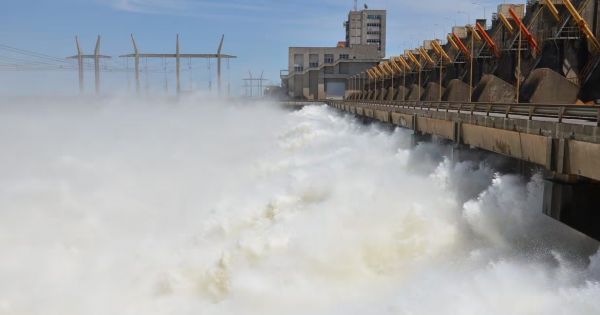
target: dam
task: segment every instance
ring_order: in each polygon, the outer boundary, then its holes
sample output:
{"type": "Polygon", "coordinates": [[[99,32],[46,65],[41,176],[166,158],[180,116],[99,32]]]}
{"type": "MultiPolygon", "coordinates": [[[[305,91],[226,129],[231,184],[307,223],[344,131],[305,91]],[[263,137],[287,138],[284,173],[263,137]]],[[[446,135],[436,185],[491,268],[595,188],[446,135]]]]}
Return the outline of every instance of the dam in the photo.
{"type": "Polygon", "coordinates": [[[439,315],[533,315],[600,315],[600,279],[598,130],[599,114],[595,39],[598,35],[598,1],[381,1],[316,1],[202,1],[124,0],[118,1],[10,1],[5,4],[0,49],[0,315],[208,314],[213,315],[439,315]],[[313,47],[331,38],[330,46],[313,47]]]}
{"type": "Polygon", "coordinates": [[[413,130],[415,134],[433,135],[461,146],[481,149],[532,164],[543,169],[547,180],[546,197],[542,212],[594,238],[600,239],[599,187],[600,175],[600,141],[599,137],[600,115],[600,44],[598,40],[600,12],[596,0],[541,0],[519,4],[501,3],[492,15],[492,20],[476,19],[474,24],[452,27],[445,39],[426,39],[420,47],[405,50],[404,54],[374,61],[377,54],[367,55],[360,46],[362,39],[353,42],[354,35],[367,34],[367,42],[379,43],[379,53],[385,48],[385,39],[372,40],[370,34],[385,33],[386,17],[377,11],[360,11],[367,22],[367,29],[360,29],[356,13],[351,13],[346,24],[349,40],[337,50],[356,49],[355,55],[340,52],[340,59],[319,61],[320,49],[290,47],[290,69],[282,75],[282,84],[292,99],[320,100],[337,109],[370,119],[413,130]],[[340,76],[345,78],[343,94],[334,88],[340,81],[340,76]],[[304,68],[302,55],[309,53],[310,64],[304,68]],[[378,27],[380,32],[373,32],[372,26],[378,27]]]}

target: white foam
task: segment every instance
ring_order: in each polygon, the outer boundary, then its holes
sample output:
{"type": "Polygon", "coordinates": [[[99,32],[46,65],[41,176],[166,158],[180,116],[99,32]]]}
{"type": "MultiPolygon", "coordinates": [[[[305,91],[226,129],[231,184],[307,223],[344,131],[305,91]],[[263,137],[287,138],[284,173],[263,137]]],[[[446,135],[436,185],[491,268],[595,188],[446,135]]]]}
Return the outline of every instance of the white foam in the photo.
{"type": "MultiPolygon", "coordinates": [[[[325,106],[311,106],[295,112],[273,109],[273,105],[224,104],[193,98],[178,104],[114,99],[95,104],[43,102],[38,104],[2,105],[0,119],[0,212],[0,314],[321,314],[594,314],[600,311],[596,256],[589,267],[575,263],[557,242],[545,239],[547,222],[534,208],[541,198],[541,178],[526,182],[518,177],[497,175],[483,163],[453,163],[439,155],[446,151],[438,145],[423,145],[411,150],[408,132],[360,123],[325,106]],[[555,256],[551,263],[535,257],[555,256]]],[[[580,242],[581,236],[575,235],[564,242],[580,242]]],[[[573,234],[560,225],[553,228],[573,234]]]]}

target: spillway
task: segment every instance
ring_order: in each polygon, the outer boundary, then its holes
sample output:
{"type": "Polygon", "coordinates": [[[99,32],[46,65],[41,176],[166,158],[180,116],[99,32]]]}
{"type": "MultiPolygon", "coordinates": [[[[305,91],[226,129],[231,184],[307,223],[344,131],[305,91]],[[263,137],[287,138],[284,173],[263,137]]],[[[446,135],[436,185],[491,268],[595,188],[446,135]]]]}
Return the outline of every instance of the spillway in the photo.
{"type": "Polygon", "coordinates": [[[412,143],[410,131],[366,123],[321,104],[296,111],[278,109],[272,104],[225,103],[195,98],[175,104],[115,98],[90,103],[79,100],[57,100],[0,102],[0,272],[0,314],[334,314],[600,314],[600,257],[598,243],[545,216],[538,210],[542,201],[542,177],[526,178],[498,172],[492,162],[452,162],[444,144],[412,143]]]}

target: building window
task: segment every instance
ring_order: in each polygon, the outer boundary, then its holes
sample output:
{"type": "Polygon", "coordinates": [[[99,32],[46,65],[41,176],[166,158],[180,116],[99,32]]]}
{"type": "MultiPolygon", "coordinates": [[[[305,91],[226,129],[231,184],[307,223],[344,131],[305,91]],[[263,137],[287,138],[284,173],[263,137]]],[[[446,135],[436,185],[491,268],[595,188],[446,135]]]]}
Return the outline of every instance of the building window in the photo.
{"type": "Polygon", "coordinates": [[[378,39],[367,39],[367,43],[372,44],[379,44],[381,41],[378,39]]]}
{"type": "Polygon", "coordinates": [[[349,54],[340,54],[339,57],[340,60],[346,60],[350,59],[349,56],[349,54]]]}
{"type": "Polygon", "coordinates": [[[370,27],[381,27],[381,23],[367,23],[367,26],[370,27]]]}
{"type": "Polygon", "coordinates": [[[303,70],[303,66],[297,65],[294,67],[294,71],[297,72],[303,72],[304,68],[303,70]]]}
{"type": "Polygon", "coordinates": [[[382,16],[380,15],[368,15],[367,19],[368,17],[368,19],[377,20],[381,20],[382,16]]]}
{"type": "Polygon", "coordinates": [[[317,54],[310,54],[309,57],[309,68],[315,68],[319,67],[319,55],[317,54]]]}
{"type": "Polygon", "coordinates": [[[379,31],[367,31],[367,35],[379,35],[382,33],[379,31]]]}
{"type": "Polygon", "coordinates": [[[334,62],[334,55],[332,54],[325,54],[324,57],[324,63],[327,64],[333,64],[334,62]]]}

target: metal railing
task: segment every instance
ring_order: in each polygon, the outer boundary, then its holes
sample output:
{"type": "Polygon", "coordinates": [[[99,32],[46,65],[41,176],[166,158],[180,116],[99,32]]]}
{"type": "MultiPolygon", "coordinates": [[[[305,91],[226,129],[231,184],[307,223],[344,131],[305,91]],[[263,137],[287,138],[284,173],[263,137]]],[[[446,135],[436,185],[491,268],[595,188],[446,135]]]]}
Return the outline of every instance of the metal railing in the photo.
{"type": "Polygon", "coordinates": [[[552,104],[533,104],[511,103],[476,103],[420,101],[386,101],[356,100],[334,101],[325,101],[331,103],[348,103],[372,108],[382,110],[405,109],[410,109],[441,112],[449,112],[464,113],[472,115],[480,115],[491,116],[491,114],[497,115],[501,115],[506,118],[513,116],[527,117],[528,121],[537,118],[547,118],[556,119],[557,122],[561,123],[566,119],[595,122],[596,126],[600,126],[600,106],[552,104]]]}

